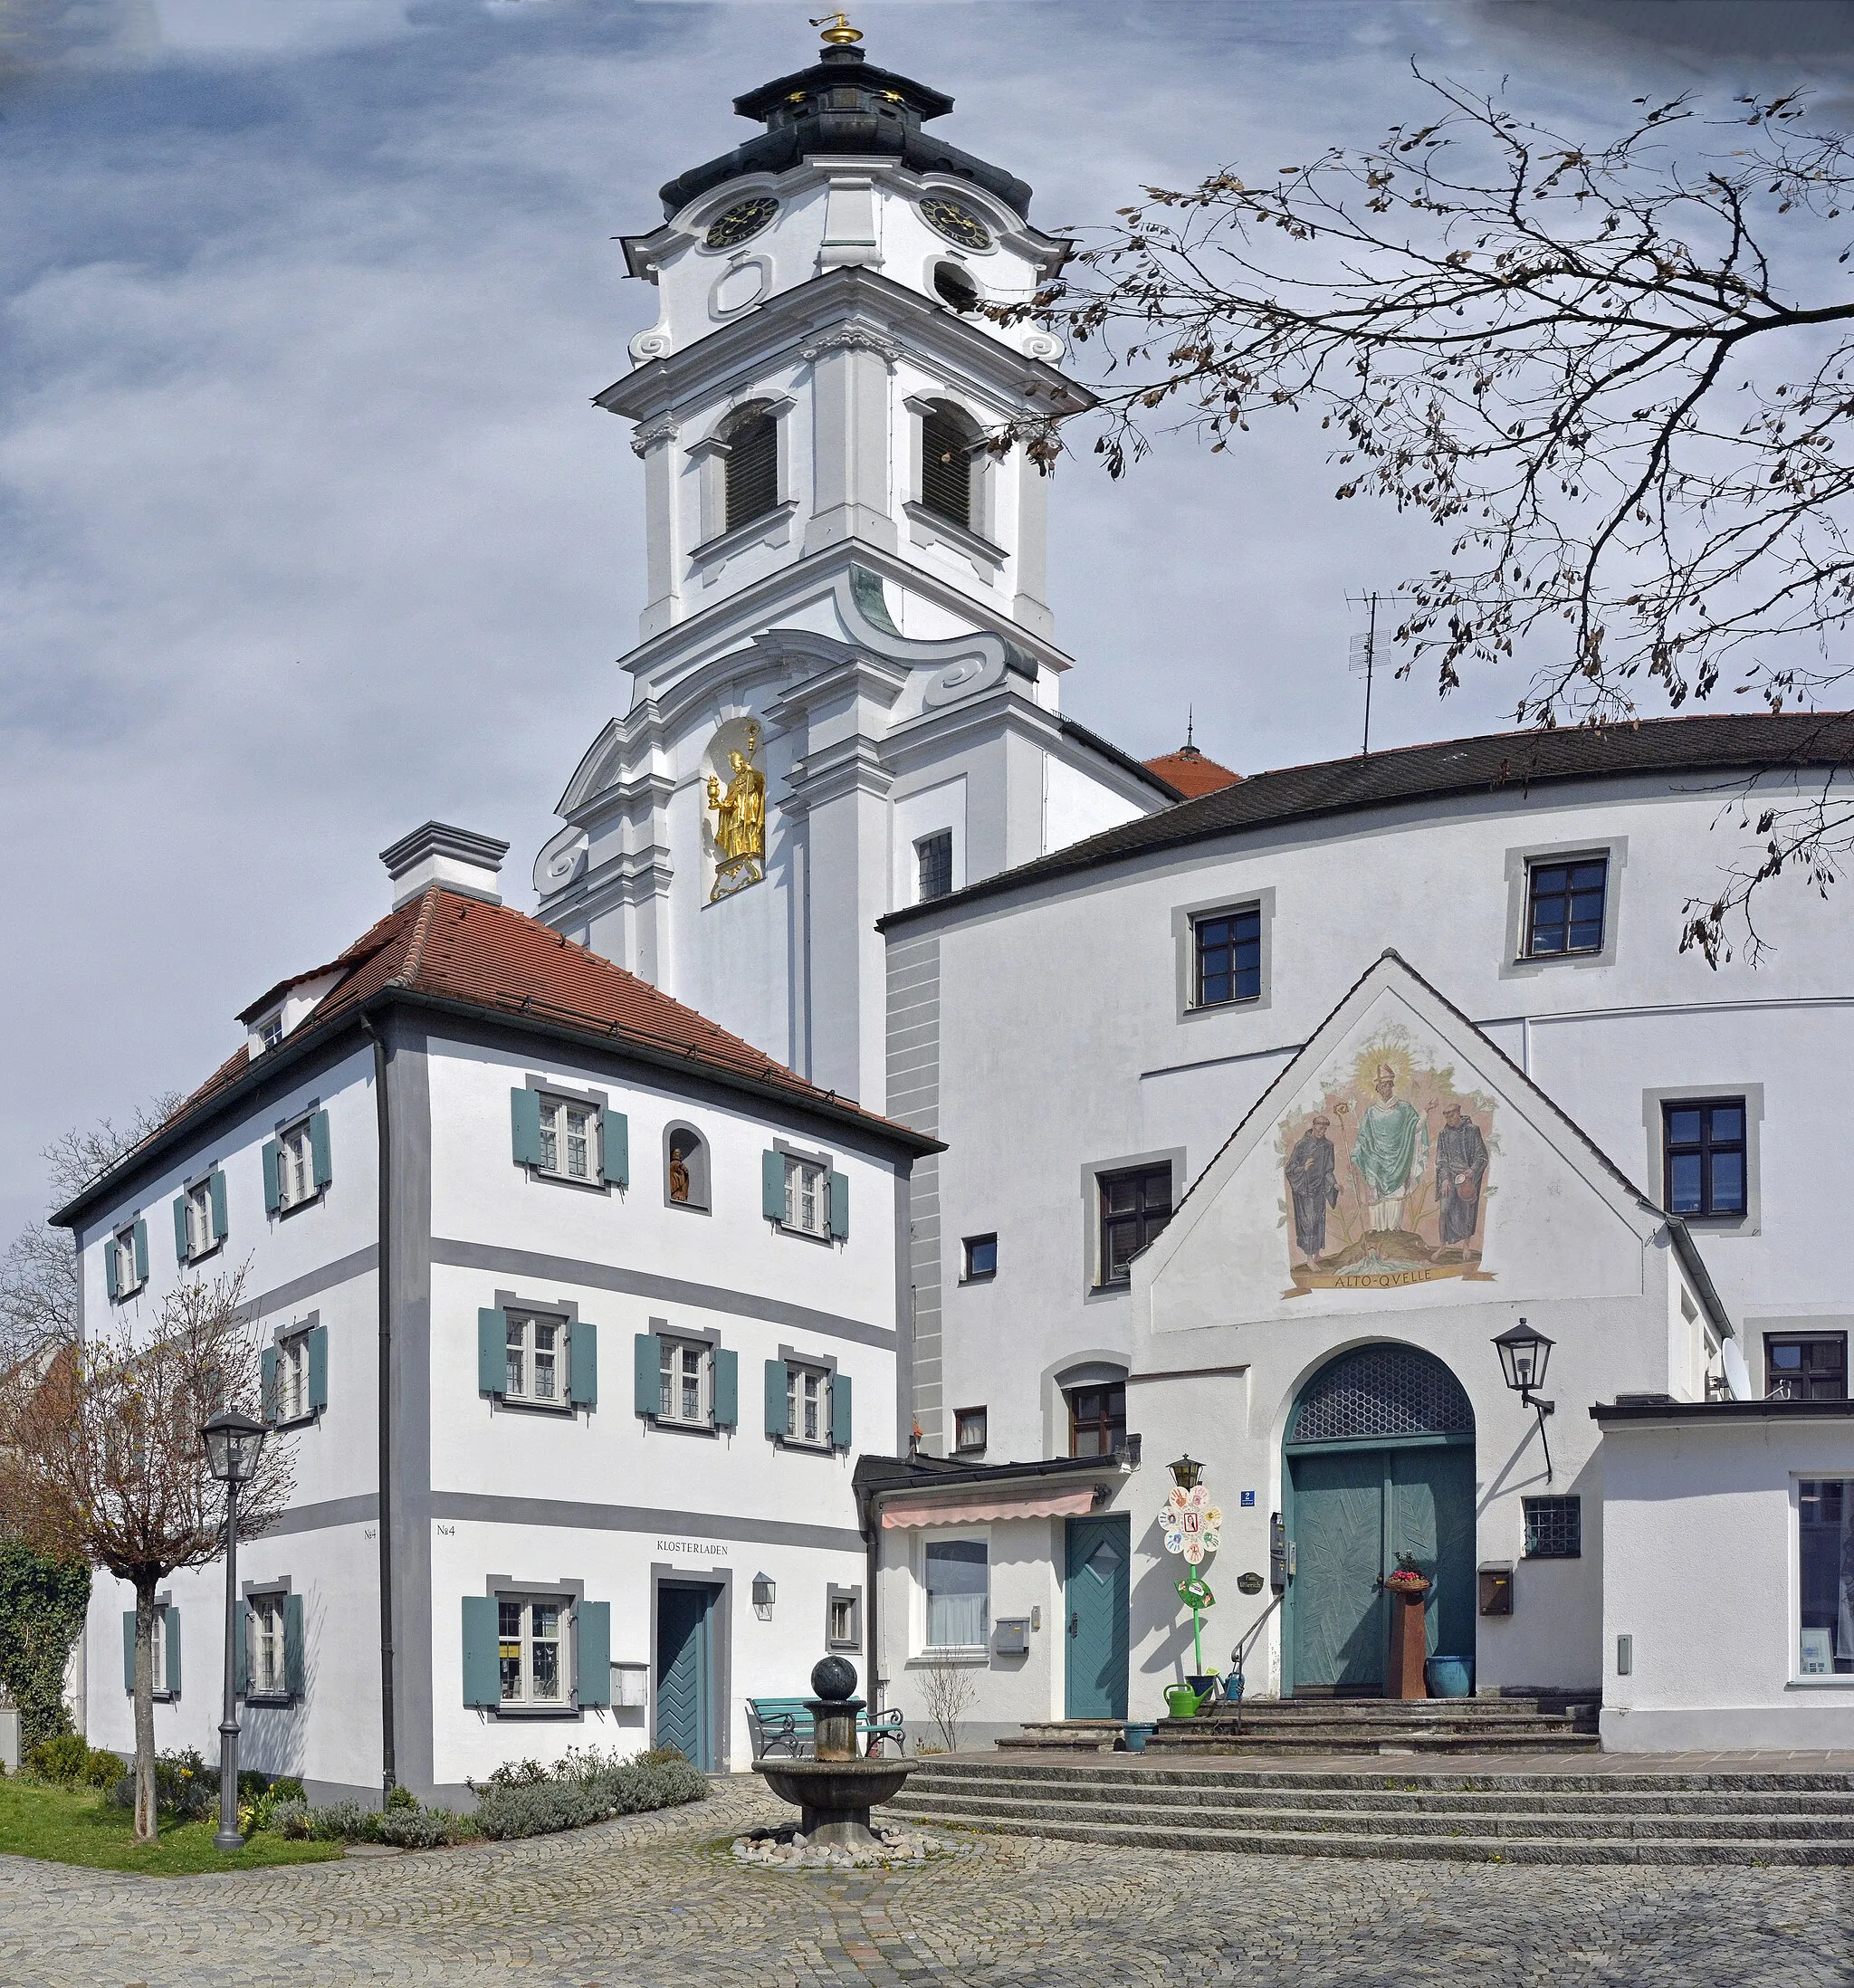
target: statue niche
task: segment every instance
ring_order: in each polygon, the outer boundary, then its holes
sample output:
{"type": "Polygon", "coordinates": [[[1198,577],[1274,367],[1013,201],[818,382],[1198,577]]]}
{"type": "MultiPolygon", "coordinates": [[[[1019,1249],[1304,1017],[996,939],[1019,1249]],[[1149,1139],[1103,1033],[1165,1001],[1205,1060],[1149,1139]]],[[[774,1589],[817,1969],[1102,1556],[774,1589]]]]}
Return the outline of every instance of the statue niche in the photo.
{"type": "Polygon", "coordinates": [[[708,901],[714,903],[763,879],[765,872],[765,775],[754,762],[760,755],[761,738],[759,723],[749,719],[741,727],[737,721],[721,728],[711,744],[710,765],[727,768],[725,787],[718,771],[711,771],[706,781],[706,808],[715,817],[712,828],[714,876],[708,901]]]}

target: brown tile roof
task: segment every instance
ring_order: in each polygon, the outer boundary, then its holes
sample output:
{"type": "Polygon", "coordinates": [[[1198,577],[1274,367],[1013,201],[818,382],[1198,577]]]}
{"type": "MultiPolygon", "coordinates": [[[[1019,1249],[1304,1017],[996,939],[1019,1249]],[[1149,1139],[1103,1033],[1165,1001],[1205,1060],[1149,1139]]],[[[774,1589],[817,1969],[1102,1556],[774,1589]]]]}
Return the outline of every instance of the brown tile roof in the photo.
{"type": "Polygon", "coordinates": [[[1193,745],[1189,744],[1176,751],[1144,760],[1142,764],[1188,798],[1196,798],[1234,784],[1244,777],[1211,760],[1193,745]]]}

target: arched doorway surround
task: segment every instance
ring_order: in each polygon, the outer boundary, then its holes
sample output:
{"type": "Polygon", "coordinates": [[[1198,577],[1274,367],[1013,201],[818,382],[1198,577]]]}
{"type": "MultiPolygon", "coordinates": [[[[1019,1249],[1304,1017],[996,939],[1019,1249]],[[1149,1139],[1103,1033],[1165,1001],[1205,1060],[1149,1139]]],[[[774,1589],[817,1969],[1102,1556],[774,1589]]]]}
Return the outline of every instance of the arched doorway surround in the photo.
{"type": "Polygon", "coordinates": [[[1426,1605],[1429,1651],[1473,1656],[1475,1625],[1475,1476],[1473,1410],[1459,1381],[1440,1360],[1413,1346],[1379,1343],[1351,1349],[1326,1362],[1308,1379],[1288,1419],[1284,1454],[1284,1528],[1295,1549],[1295,1568],[1284,1602],[1284,1696],[1381,1696],[1387,1668],[1390,1601],[1381,1584],[1403,1553],[1414,1558],[1434,1583],[1426,1605]]]}

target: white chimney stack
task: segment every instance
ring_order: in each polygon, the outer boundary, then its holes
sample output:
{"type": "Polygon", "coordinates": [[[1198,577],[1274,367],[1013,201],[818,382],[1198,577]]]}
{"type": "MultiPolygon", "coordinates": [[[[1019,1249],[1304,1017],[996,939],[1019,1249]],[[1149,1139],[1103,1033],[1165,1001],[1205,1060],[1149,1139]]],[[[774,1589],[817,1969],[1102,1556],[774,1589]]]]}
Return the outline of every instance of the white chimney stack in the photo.
{"type": "Polygon", "coordinates": [[[499,874],[509,843],[435,821],[429,821],[379,853],[394,885],[392,906],[396,910],[434,884],[492,903],[500,903],[499,874]]]}

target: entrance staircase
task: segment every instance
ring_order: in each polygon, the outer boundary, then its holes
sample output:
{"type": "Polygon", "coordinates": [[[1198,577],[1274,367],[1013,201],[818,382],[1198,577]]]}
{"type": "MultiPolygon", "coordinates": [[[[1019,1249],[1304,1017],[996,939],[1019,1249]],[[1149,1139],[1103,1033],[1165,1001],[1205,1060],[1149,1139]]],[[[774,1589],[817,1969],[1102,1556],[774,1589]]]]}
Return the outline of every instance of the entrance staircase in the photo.
{"type": "Polygon", "coordinates": [[[1148,1741],[1148,1748],[1167,1752],[1299,1754],[1454,1754],[1595,1752],[1599,1747],[1596,1703],[1545,1702],[1534,1697],[1401,1700],[1328,1698],[1247,1701],[1239,1708],[1222,1706],[1191,1719],[1162,1719],[1148,1741]]]}
{"type": "Polygon", "coordinates": [[[1087,1758],[928,1757],[884,1814],[919,1823],[1129,1847],[1255,1854],[1554,1864],[1854,1865],[1854,1775],[1843,1773],[1583,1771],[1571,1765],[1524,1772],[1214,1765],[1124,1754],[1087,1758]]]}

